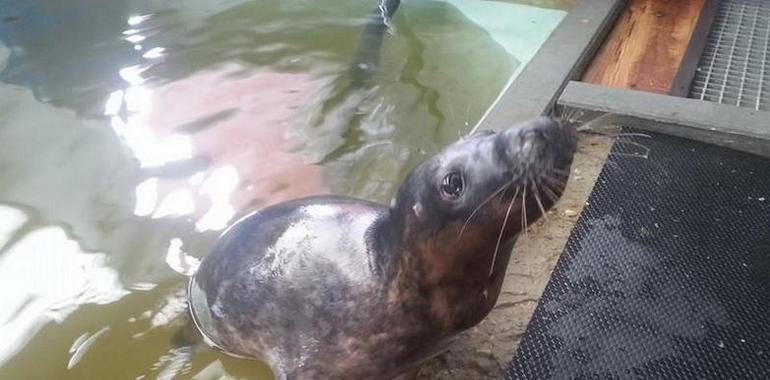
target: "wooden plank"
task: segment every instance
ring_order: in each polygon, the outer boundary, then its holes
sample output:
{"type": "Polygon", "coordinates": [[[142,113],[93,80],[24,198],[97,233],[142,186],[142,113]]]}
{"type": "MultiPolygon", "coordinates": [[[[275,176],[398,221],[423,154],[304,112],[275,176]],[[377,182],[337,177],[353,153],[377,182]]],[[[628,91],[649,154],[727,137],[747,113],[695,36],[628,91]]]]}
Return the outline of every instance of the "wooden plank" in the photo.
{"type": "Polygon", "coordinates": [[[691,84],[696,72],[702,52],[706,45],[711,26],[715,17],[719,0],[706,0],[696,25],[693,31],[688,45],[677,74],[674,77],[670,94],[676,96],[684,97],[688,96],[691,84]]]}
{"type": "Polygon", "coordinates": [[[626,88],[671,95],[678,77],[683,76],[678,72],[686,57],[694,54],[687,48],[697,29],[702,34],[702,27],[698,28],[699,23],[709,16],[702,11],[709,0],[630,0],[604,44],[600,49],[583,77],[583,81],[615,88],[626,88]]]}

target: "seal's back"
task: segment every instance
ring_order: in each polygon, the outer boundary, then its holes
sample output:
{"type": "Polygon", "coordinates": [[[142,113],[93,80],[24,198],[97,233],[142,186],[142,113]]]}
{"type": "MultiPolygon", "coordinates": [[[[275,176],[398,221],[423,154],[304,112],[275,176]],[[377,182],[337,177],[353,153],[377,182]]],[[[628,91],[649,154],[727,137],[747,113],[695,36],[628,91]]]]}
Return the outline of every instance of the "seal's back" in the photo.
{"type": "Polygon", "coordinates": [[[226,352],[239,356],[262,359],[275,368],[301,368],[304,353],[325,350],[340,345],[344,330],[340,323],[352,325],[370,323],[359,319],[368,318],[360,299],[373,297],[378,291],[370,240],[367,236],[375,220],[386,210],[382,206],[368,202],[338,197],[312,197],[279,204],[245,217],[224,233],[191,280],[189,290],[191,314],[198,328],[212,347],[227,347],[226,352]],[[298,361],[291,363],[280,363],[285,360],[298,361]]]}

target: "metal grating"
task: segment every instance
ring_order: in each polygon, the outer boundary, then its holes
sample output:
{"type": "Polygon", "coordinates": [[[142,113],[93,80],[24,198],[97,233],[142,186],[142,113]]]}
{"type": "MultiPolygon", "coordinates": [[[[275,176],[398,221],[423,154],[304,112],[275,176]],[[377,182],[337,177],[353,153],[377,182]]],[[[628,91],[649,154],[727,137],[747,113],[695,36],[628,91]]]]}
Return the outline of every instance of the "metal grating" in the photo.
{"type": "Polygon", "coordinates": [[[718,9],[690,91],[691,98],[762,110],[770,110],[770,74],[768,62],[768,43],[770,39],[770,0],[724,0],[719,2],[718,9]]]}

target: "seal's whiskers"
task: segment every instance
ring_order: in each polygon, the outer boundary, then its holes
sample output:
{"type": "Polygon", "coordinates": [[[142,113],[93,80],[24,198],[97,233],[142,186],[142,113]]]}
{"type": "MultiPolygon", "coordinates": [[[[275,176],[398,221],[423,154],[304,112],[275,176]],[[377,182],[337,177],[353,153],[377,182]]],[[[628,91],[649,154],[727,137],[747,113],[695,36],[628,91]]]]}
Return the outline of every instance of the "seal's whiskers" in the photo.
{"type": "Polygon", "coordinates": [[[517,187],[516,192],[512,198],[507,210],[496,244],[495,251],[494,251],[490,267],[489,276],[490,277],[492,276],[496,259],[499,249],[504,232],[511,210],[520,189],[521,188],[517,187]]]}
{"type": "Polygon", "coordinates": [[[462,227],[458,236],[462,237],[465,229],[470,221],[473,217],[484,205],[495,197],[500,193],[508,188],[515,180],[515,179],[506,183],[493,193],[476,207],[465,221],[462,227]]]}
{"type": "Polygon", "coordinates": [[[633,137],[652,138],[652,136],[648,134],[643,133],[629,132],[616,132],[618,133],[600,131],[591,129],[584,129],[581,127],[576,130],[583,133],[603,136],[615,138],[629,137],[633,137]]]}
{"type": "Polygon", "coordinates": [[[576,122],[578,116],[582,116],[584,113],[583,109],[571,108],[565,115],[561,117],[567,121],[567,122],[572,123],[576,122]]]}
{"type": "Polygon", "coordinates": [[[543,192],[547,196],[550,201],[554,202],[554,203],[558,201],[559,197],[557,194],[557,189],[559,192],[562,187],[561,184],[544,182],[541,183],[543,192]]]}
{"type": "Polygon", "coordinates": [[[542,182],[548,185],[554,186],[558,188],[563,188],[566,182],[567,178],[563,174],[553,173],[547,173],[539,178],[542,182]]]}
{"type": "Polygon", "coordinates": [[[588,130],[596,130],[596,127],[617,127],[622,116],[610,113],[606,113],[588,121],[576,129],[579,131],[588,130]]]}
{"type": "Polygon", "coordinates": [[[553,203],[557,202],[558,198],[554,190],[548,187],[550,185],[543,183],[541,189],[546,197],[553,203]]]}
{"type": "Polygon", "coordinates": [[[609,154],[613,156],[625,157],[638,158],[647,159],[649,158],[648,154],[628,153],[613,152],[609,154]]]}
{"type": "Polygon", "coordinates": [[[638,154],[640,153],[626,153],[612,152],[611,154],[622,156],[641,157],[639,158],[649,159],[650,148],[640,143],[628,140],[622,141],[624,140],[619,139],[617,143],[620,144],[626,144],[638,147],[642,149],[644,153],[638,154]]]}
{"type": "MultiPolygon", "coordinates": [[[[647,159],[648,158],[650,149],[644,145],[637,142],[631,141],[627,138],[635,137],[642,138],[652,138],[650,134],[634,132],[616,132],[617,128],[622,126],[623,123],[622,116],[614,114],[604,114],[581,125],[575,130],[581,133],[597,135],[610,137],[616,139],[618,144],[626,144],[640,147],[644,153],[630,153],[610,152],[610,155],[619,156],[624,156],[647,159]],[[596,127],[611,128],[616,129],[613,131],[600,130],[596,127]]],[[[587,152],[578,149],[581,153],[586,154],[587,152]]]]}
{"type": "Polygon", "coordinates": [[[523,224],[522,222],[524,234],[527,235],[527,229],[528,223],[527,225],[526,208],[526,195],[527,185],[528,179],[525,179],[523,187],[522,200],[522,214],[523,224]]]}
{"type": "Polygon", "coordinates": [[[605,157],[601,155],[596,154],[593,152],[586,149],[586,148],[581,147],[576,150],[580,153],[580,154],[588,156],[597,160],[604,161],[605,157]]]}
{"type": "Polygon", "coordinates": [[[567,170],[556,168],[551,168],[550,171],[551,173],[559,175],[566,177],[570,174],[569,170],[567,170]]]}
{"type": "Polygon", "coordinates": [[[538,182],[534,181],[532,183],[532,188],[535,199],[537,204],[541,211],[541,214],[544,219],[548,220],[547,214],[545,209],[540,198],[537,183],[538,182]]]}

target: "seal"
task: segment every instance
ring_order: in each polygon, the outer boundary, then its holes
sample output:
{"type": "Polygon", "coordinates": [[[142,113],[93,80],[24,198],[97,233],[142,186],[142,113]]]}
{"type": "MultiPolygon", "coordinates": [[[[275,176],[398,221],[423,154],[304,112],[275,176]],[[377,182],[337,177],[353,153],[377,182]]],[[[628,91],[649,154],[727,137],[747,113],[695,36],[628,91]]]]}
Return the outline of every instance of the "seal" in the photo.
{"type": "Polygon", "coordinates": [[[482,132],[455,142],[414,168],[401,185],[389,207],[362,200],[337,196],[317,196],[284,202],[247,215],[224,232],[189,283],[189,306],[193,321],[209,345],[236,356],[264,360],[279,379],[385,379],[397,377],[447,348],[458,333],[480,322],[494,306],[500,292],[511,250],[518,234],[549,209],[563,192],[576,146],[576,128],[565,121],[546,117],[531,120],[498,133],[482,132]]]}

